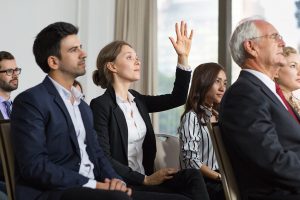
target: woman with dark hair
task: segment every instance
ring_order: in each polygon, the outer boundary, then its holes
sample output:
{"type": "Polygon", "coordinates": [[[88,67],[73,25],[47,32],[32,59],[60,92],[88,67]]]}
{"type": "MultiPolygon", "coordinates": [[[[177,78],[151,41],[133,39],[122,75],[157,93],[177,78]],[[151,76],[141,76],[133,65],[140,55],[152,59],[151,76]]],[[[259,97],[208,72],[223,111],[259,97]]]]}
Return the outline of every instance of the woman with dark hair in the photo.
{"type": "Polygon", "coordinates": [[[154,161],[156,154],[156,144],[154,132],[149,115],[149,113],[158,112],[174,108],[184,104],[188,91],[189,83],[191,75],[191,70],[188,64],[188,58],[190,50],[192,38],[192,33],[188,36],[186,23],[181,22],[180,29],[176,22],[176,31],[177,39],[170,38],[178,57],[178,61],[174,86],[172,93],[156,96],[144,95],[134,90],[129,89],[134,82],[140,79],[140,61],[131,45],[123,41],[115,41],[105,46],[98,55],[97,62],[97,70],[94,71],[93,80],[95,84],[107,89],[104,94],[96,98],[91,101],[91,107],[94,117],[94,125],[97,132],[100,144],[116,171],[126,182],[133,190],[148,191],[152,193],[160,193],[161,199],[186,199],[187,197],[194,200],[203,200],[209,198],[206,189],[201,173],[197,170],[186,170],[178,171],[178,169],[168,168],[161,169],[157,171],[154,170],[154,161]],[[173,197],[168,197],[168,195],[173,195],[173,197]]]}
{"type": "Polygon", "coordinates": [[[185,110],[181,118],[181,124],[178,130],[180,137],[180,164],[182,169],[190,169],[188,168],[198,169],[202,172],[207,188],[211,200],[220,200],[225,199],[221,181],[221,175],[218,170],[218,166],[215,155],[210,136],[207,128],[206,123],[214,122],[218,122],[218,113],[216,109],[222,98],[226,89],[227,80],[223,67],[216,63],[206,63],[198,66],[194,71],[190,90],[187,101],[185,105],[185,110]]]}

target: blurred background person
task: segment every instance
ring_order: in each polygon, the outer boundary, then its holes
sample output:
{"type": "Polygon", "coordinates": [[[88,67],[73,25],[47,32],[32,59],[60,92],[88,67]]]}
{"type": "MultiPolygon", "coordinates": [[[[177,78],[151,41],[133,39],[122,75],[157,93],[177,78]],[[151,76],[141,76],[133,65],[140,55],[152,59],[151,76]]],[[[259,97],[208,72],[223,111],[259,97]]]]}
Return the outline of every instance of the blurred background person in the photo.
{"type": "Polygon", "coordinates": [[[300,115],[300,100],[293,95],[293,91],[300,89],[300,56],[296,49],[292,47],[284,47],[283,49],[283,53],[287,61],[287,62],[283,67],[279,68],[278,72],[275,77],[276,82],[280,87],[282,91],[285,98],[290,105],[296,114],[300,115]]]}
{"type": "Polygon", "coordinates": [[[225,92],[227,83],[226,75],[223,67],[216,63],[206,63],[198,66],[194,71],[190,90],[184,112],[181,117],[181,123],[178,131],[180,139],[180,165],[182,169],[187,169],[191,168],[198,169],[202,172],[207,188],[211,200],[220,200],[225,199],[221,181],[221,176],[209,132],[207,127],[207,123],[216,122],[218,121],[218,112],[216,108],[219,104],[225,92]]]}

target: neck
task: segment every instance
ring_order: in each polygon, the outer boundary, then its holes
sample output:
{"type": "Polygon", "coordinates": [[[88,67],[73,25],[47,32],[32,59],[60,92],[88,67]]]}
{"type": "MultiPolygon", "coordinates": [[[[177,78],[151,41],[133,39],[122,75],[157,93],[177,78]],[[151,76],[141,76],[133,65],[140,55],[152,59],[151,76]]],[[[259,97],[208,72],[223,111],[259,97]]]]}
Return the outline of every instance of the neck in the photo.
{"type": "Polygon", "coordinates": [[[52,71],[50,71],[48,75],[54,80],[57,82],[66,89],[70,91],[75,79],[72,77],[69,76],[65,77],[67,76],[62,76],[59,74],[52,71]]]}
{"type": "Polygon", "coordinates": [[[292,96],[292,91],[287,89],[287,88],[284,87],[280,85],[281,91],[282,89],[283,94],[287,100],[292,96]]]}
{"type": "Polygon", "coordinates": [[[116,95],[120,97],[124,100],[128,100],[128,92],[130,85],[131,84],[122,84],[118,82],[114,82],[112,85],[115,91],[116,95]]]}
{"type": "Polygon", "coordinates": [[[266,75],[271,79],[274,80],[275,75],[278,70],[279,66],[267,66],[263,64],[256,62],[253,60],[248,60],[244,63],[243,67],[244,65],[243,69],[250,69],[255,70],[262,73],[266,75]]]}
{"type": "Polygon", "coordinates": [[[0,96],[4,98],[4,100],[6,100],[10,99],[10,95],[12,93],[10,92],[5,91],[0,88],[0,96]]]}

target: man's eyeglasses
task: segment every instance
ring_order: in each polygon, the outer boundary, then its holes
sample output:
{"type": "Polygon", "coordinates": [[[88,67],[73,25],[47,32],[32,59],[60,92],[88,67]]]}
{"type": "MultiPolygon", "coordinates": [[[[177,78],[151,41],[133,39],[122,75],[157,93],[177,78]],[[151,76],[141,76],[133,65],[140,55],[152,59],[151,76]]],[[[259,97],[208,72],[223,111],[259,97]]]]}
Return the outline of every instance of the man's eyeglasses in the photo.
{"type": "Polygon", "coordinates": [[[250,38],[250,40],[254,40],[255,39],[267,37],[267,38],[274,39],[276,41],[282,40],[284,38],[282,36],[277,33],[272,33],[274,34],[269,34],[261,36],[250,38]]]}
{"type": "Polygon", "coordinates": [[[6,75],[10,76],[14,75],[12,74],[19,75],[21,72],[21,68],[15,68],[17,69],[13,69],[1,70],[0,73],[6,73],[6,75]]]}

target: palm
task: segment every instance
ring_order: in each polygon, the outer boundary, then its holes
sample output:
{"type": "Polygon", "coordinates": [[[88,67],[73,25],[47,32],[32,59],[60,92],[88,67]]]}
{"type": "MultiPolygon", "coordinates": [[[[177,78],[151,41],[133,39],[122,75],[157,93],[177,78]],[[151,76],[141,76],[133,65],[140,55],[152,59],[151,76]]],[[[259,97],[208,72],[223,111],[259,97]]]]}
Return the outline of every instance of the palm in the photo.
{"type": "Polygon", "coordinates": [[[174,47],[174,48],[178,55],[187,56],[189,55],[191,47],[192,40],[193,34],[193,30],[191,30],[191,32],[189,36],[188,37],[187,30],[187,24],[182,21],[181,20],[180,28],[179,28],[177,23],[176,22],[175,29],[177,38],[176,42],[171,36],[170,39],[171,41],[174,47]]]}

